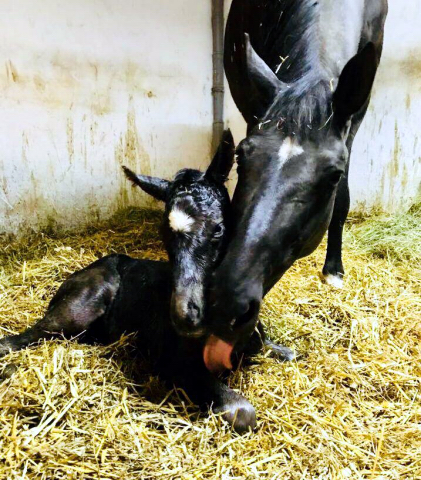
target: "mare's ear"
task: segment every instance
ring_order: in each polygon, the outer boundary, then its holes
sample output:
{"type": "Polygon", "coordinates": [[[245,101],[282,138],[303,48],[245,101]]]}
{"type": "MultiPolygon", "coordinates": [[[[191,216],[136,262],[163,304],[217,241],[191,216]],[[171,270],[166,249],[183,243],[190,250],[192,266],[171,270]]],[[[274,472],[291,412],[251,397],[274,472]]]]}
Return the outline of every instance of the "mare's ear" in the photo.
{"type": "Polygon", "coordinates": [[[223,132],[222,139],[218,149],[211,163],[206,172],[205,176],[218,182],[223,183],[227,180],[234,162],[235,150],[235,146],[233,137],[231,131],[228,129],[223,132]]]}
{"type": "Polygon", "coordinates": [[[161,179],[144,175],[138,175],[126,167],[122,166],[123,170],[126,176],[133,184],[139,186],[142,190],[156,199],[162,201],[166,202],[169,188],[171,182],[161,179]]]}
{"type": "Polygon", "coordinates": [[[374,44],[370,42],[346,64],[339,78],[338,84],[333,96],[333,100],[334,122],[341,131],[353,115],[362,109],[368,100],[370,96],[378,64],[378,61],[374,44]]]}
{"type": "Polygon", "coordinates": [[[278,79],[276,75],[261,57],[255,51],[251,44],[250,38],[248,33],[245,33],[245,44],[246,66],[251,85],[255,92],[249,92],[253,97],[257,96],[264,111],[266,111],[273,102],[279,91],[285,87],[284,83],[278,79]]]}

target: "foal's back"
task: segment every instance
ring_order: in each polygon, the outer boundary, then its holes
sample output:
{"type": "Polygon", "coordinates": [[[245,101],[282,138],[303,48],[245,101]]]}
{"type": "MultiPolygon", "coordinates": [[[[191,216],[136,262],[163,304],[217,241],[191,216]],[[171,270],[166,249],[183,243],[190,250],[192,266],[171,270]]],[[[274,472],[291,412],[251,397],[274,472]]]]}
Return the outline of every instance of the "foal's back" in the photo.
{"type": "Polygon", "coordinates": [[[124,334],[136,332],[136,343],[139,353],[153,363],[162,363],[161,359],[176,347],[176,341],[177,335],[172,325],[170,317],[170,306],[172,290],[172,273],[170,264],[166,262],[137,259],[124,255],[115,254],[105,257],[92,264],[85,270],[86,274],[94,276],[99,271],[105,271],[110,277],[110,281],[117,287],[112,301],[108,306],[104,314],[87,329],[86,336],[91,341],[98,341],[105,344],[116,342],[124,334]]]}

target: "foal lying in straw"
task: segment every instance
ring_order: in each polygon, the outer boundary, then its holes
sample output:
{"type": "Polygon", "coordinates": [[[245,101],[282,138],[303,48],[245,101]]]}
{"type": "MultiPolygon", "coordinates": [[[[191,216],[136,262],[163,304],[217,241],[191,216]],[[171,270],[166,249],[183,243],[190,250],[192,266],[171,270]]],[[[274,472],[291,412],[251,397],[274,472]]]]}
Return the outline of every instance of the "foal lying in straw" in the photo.
{"type": "MultiPolygon", "coordinates": [[[[231,365],[232,348],[206,331],[197,332],[197,324],[201,323],[205,308],[205,291],[208,279],[224,251],[230,203],[224,183],[233,165],[234,145],[231,133],[226,131],[221,145],[206,173],[188,169],[179,171],[172,182],[135,174],[125,167],[127,177],[149,194],[166,203],[163,231],[170,262],[163,262],[133,259],[125,255],[115,254],[104,257],[70,276],[61,286],[51,301],[44,317],[21,334],[4,338],[0,342],[0,356],[23,348],[40,340],[62,336],[66,338],[78,337],[79,341],[107,343],[116,342],[123,333],[137,332],[137,349],[154,366],[154,371],[171,384],[183,388],[193,401],[204,406],[211,406],[214,412],[223,412],[223,416],[238,433],[256,427],[255,410],[247,400],[229,388],[212,374],[231,365]]],[[[262,333],[252,334],[245,346],[239,347],[235,353],[256,353],[264,342],[262,333]]],[[[287,348],[282,353],[290,353],[287,348]]]]}

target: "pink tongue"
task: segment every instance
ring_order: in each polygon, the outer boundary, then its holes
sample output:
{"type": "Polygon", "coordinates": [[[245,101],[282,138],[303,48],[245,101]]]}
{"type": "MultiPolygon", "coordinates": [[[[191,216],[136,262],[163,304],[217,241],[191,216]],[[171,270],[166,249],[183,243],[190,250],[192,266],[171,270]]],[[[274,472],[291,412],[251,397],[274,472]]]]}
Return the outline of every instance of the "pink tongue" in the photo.
{"type": "Polygon", "coordinates": [[[205,345],[203,354],[204,358],[204,362],[208,370],[213,373],[217,373],[227,369],[229,370],[232,369],[231,354],[234,346],[213,335],[211,335],[207,340],[205,345]]]}

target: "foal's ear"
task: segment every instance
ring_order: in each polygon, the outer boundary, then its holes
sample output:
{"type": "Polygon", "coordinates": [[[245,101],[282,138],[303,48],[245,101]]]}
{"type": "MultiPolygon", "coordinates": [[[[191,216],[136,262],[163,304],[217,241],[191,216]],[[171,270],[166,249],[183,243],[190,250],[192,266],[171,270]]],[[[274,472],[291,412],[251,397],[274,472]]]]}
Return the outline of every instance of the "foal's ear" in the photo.
{"type": "Polygon", "coordinates": [[[339,78],[338,84],[333,96],[333,104],[334,118],[338,127],[342,129],[350,118],[353,115],[363,108],[370,96],[378,64],[378,60],[375,47],[373,43],[369,41],[362,51],[355,55],[345,66],[339,78]]]}
{"type": "Polygon", "coordinates": [[[162,201],[166,202],[169,188],[171,182],[161,179],[144,175],[138,175],[126,167],[122,166],[123,170],[126,176],[133,184],[139,186],[142,190],[156,199],[162,201]]]}
{"type": "Polygon", "coordinates": [[[235,148],[234,140],[231,131],[228,129],[223,132],[221,143],[211,163],[206,172],[205,176],[221,183],[224,183],[227,179],[234,162],[235,148]]]}

